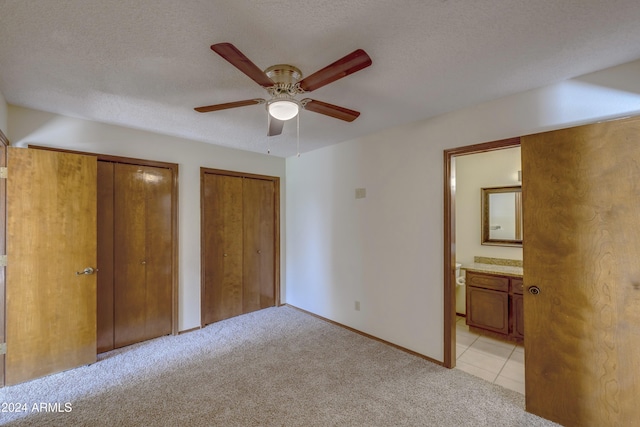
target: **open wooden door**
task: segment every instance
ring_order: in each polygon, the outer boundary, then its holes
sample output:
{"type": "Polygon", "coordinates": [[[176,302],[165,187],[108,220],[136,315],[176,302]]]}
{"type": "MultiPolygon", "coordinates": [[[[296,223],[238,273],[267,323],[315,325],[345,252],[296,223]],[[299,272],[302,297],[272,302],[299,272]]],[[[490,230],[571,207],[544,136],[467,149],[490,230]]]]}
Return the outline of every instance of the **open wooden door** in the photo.
{"type": "Polygon", "coordinates": [[[566,426],[631,426],[640,423],[640,241],[640,117],[601,123],[523,137],[522,149],[524,215],[524,244],[526,403],[526,410],[566,426]]]}
{"type": "Polygon", "coordinates": [[[11,385],[94,362],[96,358],[96,276],[92,270],[96,265],[96,157],[48,151],[16,148],[9,147],[8,158],[7,197],[8,201],[7,230],[6,339],[7,344],[6,365],[6,384],[11,385]]]}

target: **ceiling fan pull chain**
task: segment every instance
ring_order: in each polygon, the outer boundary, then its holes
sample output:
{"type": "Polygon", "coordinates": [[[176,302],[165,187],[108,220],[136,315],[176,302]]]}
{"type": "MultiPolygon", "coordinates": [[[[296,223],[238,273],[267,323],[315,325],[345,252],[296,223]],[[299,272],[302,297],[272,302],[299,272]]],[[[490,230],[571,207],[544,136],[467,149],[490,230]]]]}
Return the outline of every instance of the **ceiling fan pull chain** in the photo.
{"type": "MultiPolygon", "coordinates": [[[[270,139],[268,134],[266,138],[267,142],[267,154],[270,154],[270,139]]],[[[269,113],[267,110],[267,116],[266,114],[267,120],[267,129],[269,129],[269,123],[270,119],[269,117],[269,113]]]]}

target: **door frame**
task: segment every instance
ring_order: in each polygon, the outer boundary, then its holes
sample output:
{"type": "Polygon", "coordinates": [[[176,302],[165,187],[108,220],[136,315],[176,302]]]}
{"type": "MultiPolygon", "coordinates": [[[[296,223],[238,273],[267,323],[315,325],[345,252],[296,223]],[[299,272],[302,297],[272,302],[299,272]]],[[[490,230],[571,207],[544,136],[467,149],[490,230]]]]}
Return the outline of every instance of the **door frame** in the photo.
{"type": "Polygon", "coordinates": [[[78,151],[46,146],[33,145],[29,145],[28,148],[62,152],[94,156],[100,161],[128,164],[140,166],[149,166],[170,169],[172,172],[172,182],[171,197],[172,207],[171,211],[172,243],[172,335],[179,335],[178,299],[179,295],[179,267],[178,212],[178,200],[179,202],[178,192],[179,188],[178,181],[179,164],[149,160],[109,155],[98,153],[78,151]]]}
{"type": "Polygon", "coordinates": [[[520,137],[505,139],[444,150],[444,187],[443,191],[444,197],[444,255],[443,259],[444,279],[444,349],[443,366],[454,369],[456,360],[456,326],[455,318],[456,314],[455,305],[456,301],[455,294],[455,261],[456,256],[455,225],[455,187],[450,184],[455,177],[455,166],[451,161],[458,156],[476,154],[520,146],[520,137]]]}
{"type": "Polygon", "coordinates": [[[200,209],[201,225],[200,229],[201,233],[200,241],[201,245],[201,270],[200,274],[201,282],[201,327],[207,326],[204,323],[204,304],[205,298],[203,298],[205,290],[204,269],[205,262],[204,255],[204,242],[205,238],[204,231],[204,178],[206,174],[210,174],[235,177],[246,178],[259,179],[273,182],[274,188],[274,303],[276,307],[283,305],[281,302],[280,287],[280,185],[280,178],[278,177],[233,171],[202,167],[200,169],[200,209]]]}
{"type": "MultiPolygon", "coordinates": [[[[6,343],[6,281],[6,267],[0,264],[0,343],[6,343]]],[[[6,227],[7,223],[6,210],[6,179],[0,179],[0,254],[6,255],[6,227]]],[[[11,144],[4,133],[0,129],[0,167],[7,167],[7,147],[11,144]]],[[[5,355],[0,353],[0,387],[4,387],[5,383],[5,355]]]]}

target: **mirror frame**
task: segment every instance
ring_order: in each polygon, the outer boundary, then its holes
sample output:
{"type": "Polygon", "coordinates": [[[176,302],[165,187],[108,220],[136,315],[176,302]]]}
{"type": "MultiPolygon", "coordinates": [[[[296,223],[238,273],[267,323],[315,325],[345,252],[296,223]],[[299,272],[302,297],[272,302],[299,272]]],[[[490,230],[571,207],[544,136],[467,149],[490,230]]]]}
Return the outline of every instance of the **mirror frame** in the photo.
{"type": "Polygon", "coordinates": [[[512,186],[481,188],[481,245],[505,246],[516,247],[522,247],[522,196],[522,188],[520,184],[516,186],[512,186]],[[516,239],[491,239],[490,234],[489,211],[490,207],[489,198],[491,194],[504,193],[509,193],[511,192],[516,193],[516,201],[520,200],[519,208],[515,206],[516,234],[516,239]]]}

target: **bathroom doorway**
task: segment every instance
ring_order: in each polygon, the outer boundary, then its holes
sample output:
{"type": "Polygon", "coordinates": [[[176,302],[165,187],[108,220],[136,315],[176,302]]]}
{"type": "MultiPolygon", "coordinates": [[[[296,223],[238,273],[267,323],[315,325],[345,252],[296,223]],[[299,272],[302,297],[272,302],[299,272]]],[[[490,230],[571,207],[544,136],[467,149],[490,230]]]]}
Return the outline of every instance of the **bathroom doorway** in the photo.
{"type": "Polygon", "coordinates": [[[520,137],[456,148],[444,151],[444,228],[445,232],[444,241],[444,323],[445,327],[444,334],[444,366],[453,369],[456,365],[456,322],[457,318],[456,311],[456,273],[455,269],[456,257],[456,208],[455,199],[456,193],[455,182],[456,176],[455,157],[483,153],[520,146],[520,137]]]}

